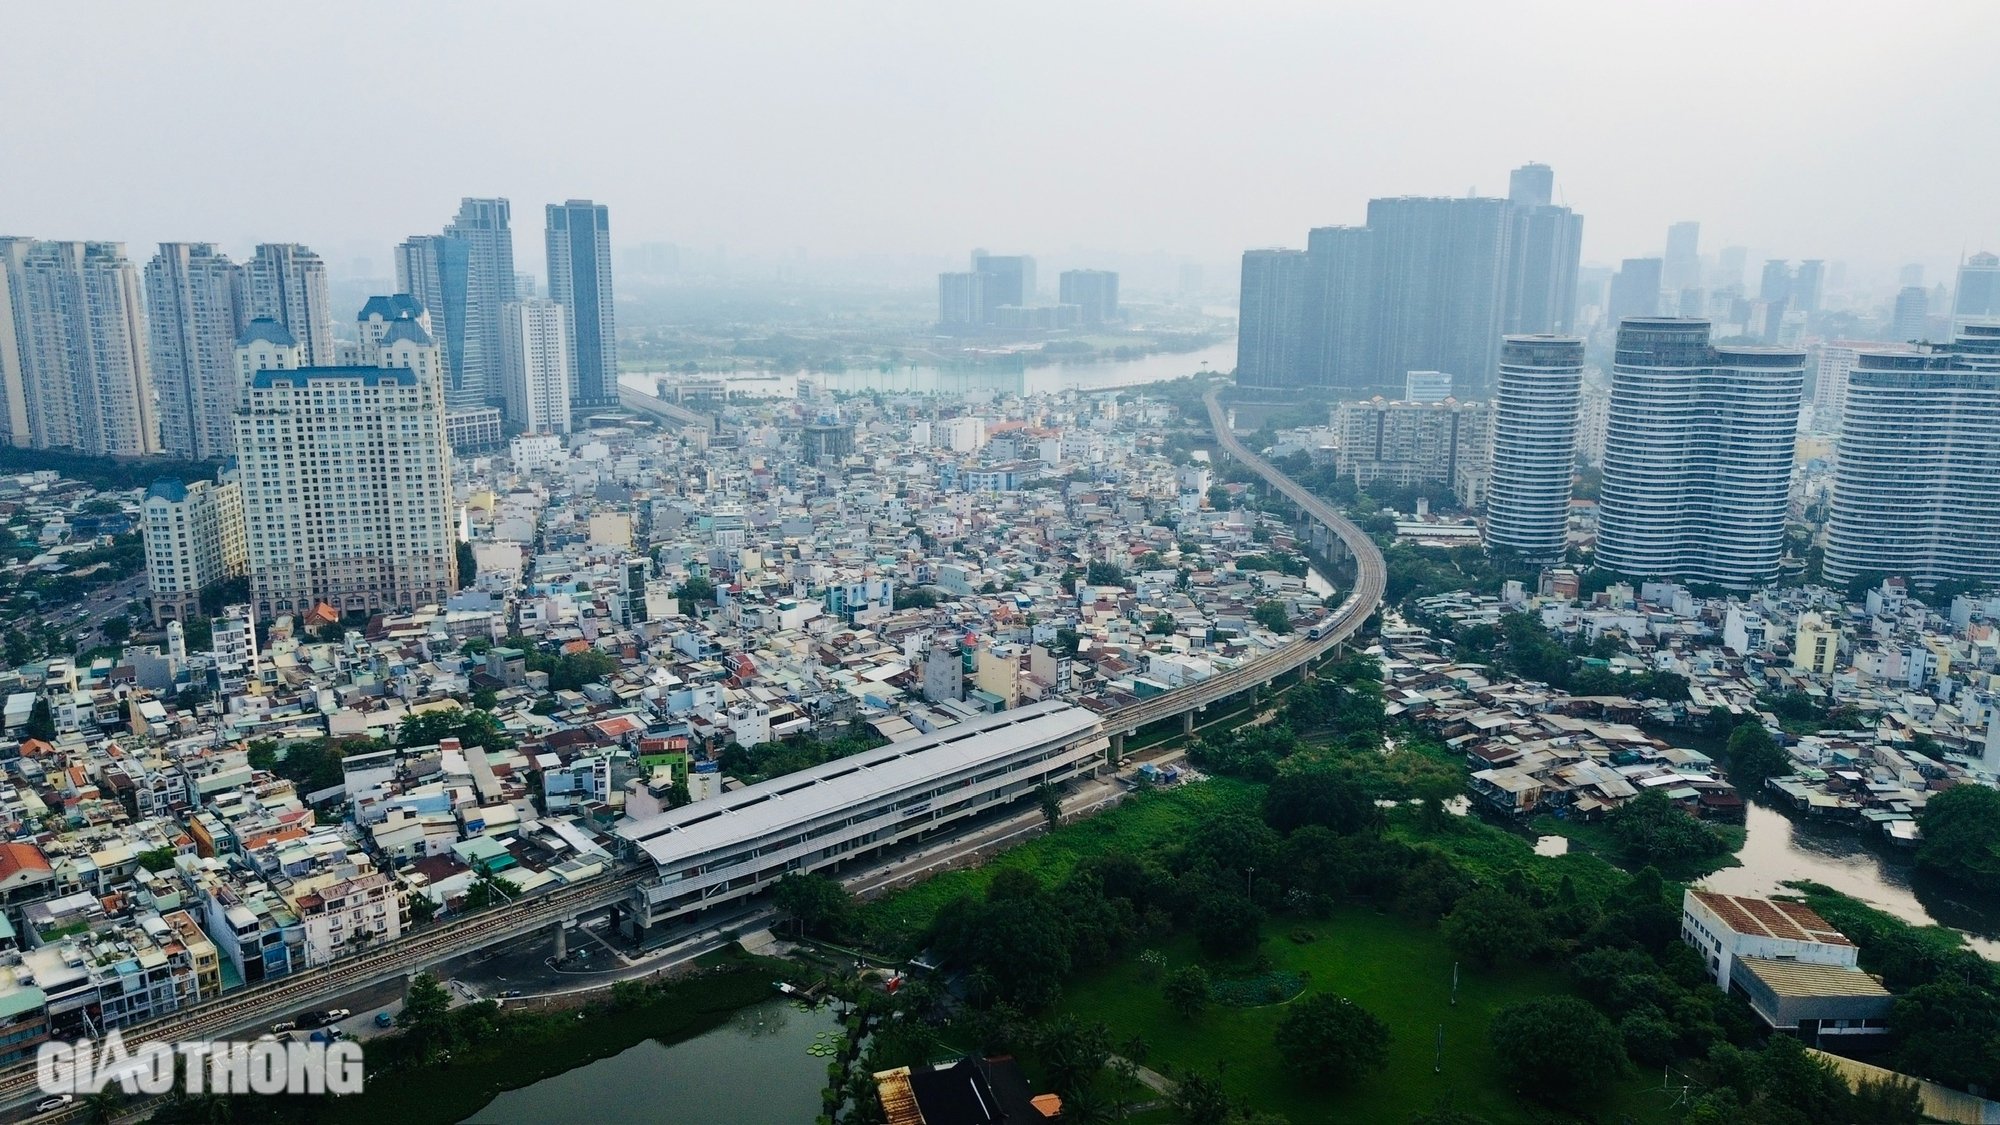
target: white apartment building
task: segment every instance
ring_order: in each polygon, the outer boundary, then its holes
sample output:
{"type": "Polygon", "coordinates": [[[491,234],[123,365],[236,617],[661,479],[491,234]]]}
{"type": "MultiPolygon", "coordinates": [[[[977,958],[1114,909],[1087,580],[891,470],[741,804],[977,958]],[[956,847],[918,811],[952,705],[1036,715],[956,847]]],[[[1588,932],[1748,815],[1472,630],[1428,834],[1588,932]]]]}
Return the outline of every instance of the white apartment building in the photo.
{"type": "Polygon", "coordinates": [[[1820,434],[1838,434],[1846,399],[1848,378],[1859,357],[1860,349],[1854,346],[1839,343],[1821,342],[1810,345],[1807,350],[1807,364],[1814,374],[1811,421],[1811,431],[1820,434]]]}
{"type": "Polygon", "coordinates": [[[1627,318],[1620,327],[1612,379],[1597,540],[1596,564],[1635,578],[1669,577],[1742,589],[1767,583],[1776,577],[1782,555],[1797,426],[1803,387],[1804,353],[1788,348],[1710,345],[1708,321],[1676,318],[1627,318]]]}
{"type": "Polygon", "coordinates": [[[1490,463],[1486,500],[1485,539],[1489,548],[1514,552],[1525,560],[1545,563],[1561,561],[1566,551],[1568,514],[1576,446],[1584,347],[1581,337],[1509,335],[1503,339],[1493,406],[1490,463]]]}
{"type": "Polygon", "coordinates": [[[272,322],[253,322],[239,351],[239,365],[250,372],[244,409],[237,416],[237,444],[246,524],[253,611],[261,618],[303,612],[324,601],[342,613],[393,610],[443,602],[456,588],[456,541],[442,385],[436,345],[413,317],[390,324],[380,340],[378,365],[308,367],[288,331],[272,322]]]}
{"type": "Polygon", "coordinates": [[[524,434],[514,437],[510,443],[511,464],[516,472],[531,473],[542,470],[557,468],[569,459],[561,438],[553,434],[524,434]]]}
{"type": "Polygon", "coordinates": [[[2000,576],[2000,400],[2000,324],[1967,323],[1950,345],[1920,350],[1873,350],[1860,353],[1848,374],[1823,568],[1828,583],[1843,584],[1869,571],[1900,576],[1926,589],[1944,580],[1991,584],[2000,576]]]}
{"type": "Polygon", "coordinates": [[[1467,506],[1475,506],[1483,499],[1488,470],[1488,421],[1484,404],[1447,400],[1435,403],[1391,402],[1379,396],[1366,401],[1343,402],[1333,411],[1332,422],[1338,439],[1337,470],[1344,475],[1353,475],[1362,489],[1379,482],[1401,487],[1437,483],[1467,506]]]}
{"type": "Polygon", "coordinates": [[[1577,456],[1585,465],[1601,469],[1605,451],[1609,406],[1608,388],[1603,383],[1586,380],[1581,390],[1578,418],[1577,456]]]}
{"type": "Polygon", "coordinates": [[[407,906],[399,886],[390,875],[377,871],[368,871],[295,895],[290,903],[303,925],[305,967],[315,967],[400,937],[407,922],[407,906]]]}
{"type": "Polygon", "coordinates": [[[529,299],[506,304],[502,324],[502,387],[507,419],[537,434],[561,434],[570,432],[571,385],[572,377],[568,320],[564,307],[551,299],[529,299]]]}
{"type": "Polygon", "coordinates": [[[210,583],[244,574],[247,562],[247,534],[244,521],[241,488],[236,481],[186,483],[162,479],[149,488],[142,507],[142,526],[155,626],[171,621],[186,622],[199,613],[199,592],[210,583]]]}
{"type": "Polygon", "coordinates": [[[932,427],[933,443],[952,452],[975,452],[986,444],[986,426],[983,418],[962,416],[940,421],[932,427]]]}
{"type": "Polygon", "coordinates": [[[1448,372],[1429,370],[1406,371],[1404,400],[1416,403],[1437,403],[1453,396],[1453,375],[1448,372]]]}
{"type": "Polygon", "coordinates": [[[212,646],[224,696],[242,691],[247,684],[256,682],[259,675],[259,653],[255,616],[248,605],[225,606],[222,615],[212,620],[212,646]]]}

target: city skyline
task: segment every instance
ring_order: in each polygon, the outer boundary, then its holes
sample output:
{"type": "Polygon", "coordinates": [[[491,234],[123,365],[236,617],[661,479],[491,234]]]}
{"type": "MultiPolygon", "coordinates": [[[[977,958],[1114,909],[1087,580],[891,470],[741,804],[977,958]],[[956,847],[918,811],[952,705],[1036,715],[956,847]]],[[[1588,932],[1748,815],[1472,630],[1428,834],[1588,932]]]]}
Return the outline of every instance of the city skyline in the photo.
{"type": "MultiPolygon", "coordinates": [[[[1659,254],[1668,224],[1698,220],[1705,246],[1748,245],[1761,256],[1846,260],[1866,274],[1921,260],[1937,272],[2000,240],[2000,209],[1974,168],[1945,178],[1878,161],[1853,174],[1862,154],[1926,139],[1954,147],[1994,112],[1978,91],[1976,44],[2000,12],[1957,9],[1964,33],[1938,43],[1923,20],[1893,24],[1854,42],[1837,14],[1802,20],[1787,6],[1731,10],[1728,36],[1707,22],[1565,5],[1521,14],[1466,8],[1450,21],[1406,13],[1287,8],[1258,21],[1196,8],[1166,9],[1139,44],[1118,9],[1082,13],[1042,72],[988,72],[995,89],[975,94],[957,80],[977,61],[956,20],[795,9],[787,36],[747,14],[608,9],[589,45],[567,41],[526,8],[471,28],[442,11],[398,12],[409,33],[446,45],[436,63],[392,88],[373,81],[370,59],[333,13],[298,14],[321,89],[305,104],[241,104],[238,117],[180,120],[112,99],[57,101],[0,125],[6,149],[71,174],[8,186],[12,230],[51,238],[215,242],[236,257],[257,241],[289,239],[320,247],[341,273],[360,255],[388,277],[387,250],[461,192],[539,202],[585,195],[618,209],[623,240],[677,242],[765,256],[953,255],[952,246],[995,243],[1051,256],[1056,249],[1166,250],[1215,264],[1349,214],[1371,194],[1505,194],[1504,170],[1535,159],[1563,170],[1558,200],[1588,214],[1587,263],[1659,254]],[[296,177],[194,158],[261,126],[295,136],[415,103],[433,106],[432,127],[387,140],[388,154],[296,177]],[[1656,114],[1656,85],[1628,81],[1631,58],[1610,46],[1644,30],[1652,57],[1676,59],[1676,114],[1700,120],[1734,120],[1766,92],[1816,90],[1790,107],[1783,147],[1745,130],[1652,130],[1648,161],[1621,161],[1600,142],[1607,133],[1656,114]],[[477,105],[449,95],[481,58],[546,53],[582,83],[578,98],[609,110],[585,119],[526,84],[503,84],[477,105]],[[1100,93],[1122,122],[1116,158],[1090,129],[1052,137],[1039,110],[1079,82],[1100,93]],[[1254,106],[1321,106],[1312,144],[1255,123],[1254,106]],[[1488,96],[1465,103],[1394,61],[1414,50],[1488,96]],[[635,110],[687,103],[698,91],[704,114],[668,114],[643,149],[623,130],[635,110]],[[727,147],[734,163],[728,175],[685,175],[727,147]],[[1212,44],[1226,37],[1258,64],[1215,59],[1212,44]],[[1863,90],[1833,79],[1864,60],[1874,78],[1863,90]],[[905,92],[931,79],[958,95],[914,101],[905,92]],[[1181,83],[1166,76],[1220,68],[1224,81],[1181,83]],[[673,42],[674,67],[649,65],[663,42],[673,42]],[[898,59],[898,74],[868,76],[875,59],[898,59]],[[865,133],[840,125],[869,118],[893,127],[865,133]],[[1014,154],[1016,165],[992,176],[994,152],[1014,154]],[[980,130],[941,127],[976,111],[980,130]],[[733,147],[750,130],[766,138],[744,153],[733,147]],[[1779,38],[1793,48],[1774,58],[1764,45],[1779,38]]],[[[253,49],[257,23],[215,8],[200,22],[142,10],[108,21],[88,5],[11,15],[23,41],[92,43],[92,66],[128,72],[173,103],[288,75],[297,62],[253,49]],[[173,65],[179,43],[239,58],[227,71],[195,72],[173,65]]],[[[57,51],[10,68],[0,85],[18,103],[73,63],[57,51]]],[[[984,28],[1004,54],[1045,49],[1029,19],[1019,28],[984,28]]]]}

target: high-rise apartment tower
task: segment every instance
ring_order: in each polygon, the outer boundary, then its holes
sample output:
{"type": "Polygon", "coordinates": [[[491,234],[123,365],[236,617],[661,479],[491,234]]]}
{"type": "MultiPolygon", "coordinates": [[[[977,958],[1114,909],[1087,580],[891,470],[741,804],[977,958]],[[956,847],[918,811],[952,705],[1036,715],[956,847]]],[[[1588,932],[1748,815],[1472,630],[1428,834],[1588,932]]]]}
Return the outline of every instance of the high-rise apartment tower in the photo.
{"type": "Polygon", "coordinates": [[[1803,386],[1804,353],[1786,348],[1711,345],[1709,322],[1700,319],[1636,318],[1620,324],[1612,376],[1596,555],[1598,565],[1632,577],[1670,577],[1740,589],[1767,583],[1777,576],[1782,553],[1794,447],[1803,386]]]}
{"type": "Polygon", "coordinates": [[[1510,335],[1503,340],[1492,408],[1492,428],[1486,502],[1485,539],[1489,549],[1509,551],[1528,561],[1545,563],[1561,561],[1566,549],[1568,512],[1576,451],[1585,343],[1578,337],[1510,335]]]}

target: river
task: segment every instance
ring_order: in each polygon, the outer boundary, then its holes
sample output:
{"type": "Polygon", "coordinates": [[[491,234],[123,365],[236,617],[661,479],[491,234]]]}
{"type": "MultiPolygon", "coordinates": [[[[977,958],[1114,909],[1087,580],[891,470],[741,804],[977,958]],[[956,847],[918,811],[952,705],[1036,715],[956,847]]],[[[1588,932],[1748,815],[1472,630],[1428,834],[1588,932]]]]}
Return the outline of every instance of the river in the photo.
{"type": "Polygon", "coordinates": [[[1970,946],[1989,959],[2000,960],[2000,917],[1994,910],[1957,899],[1950,889],[1918,876],[1908,862],[1869,847],[1856,829],[1833,825],[1797,823],[1778,810],[1752,802],[1747,811],[1745,845],[1737,855],[1743,866],[1726,869],[1703,879],[1700,886],[1724,893],[1758,896],[1786,893],[1783,882],[1811,879],[1908,921],[1949,926],[1965,934],[1970,946]]]}
{"type": "MultiPolygon", "coordinates": [[[[991,393],[1030,394],[1102,390],[1170,380],[1204,371],[1228,373],[1235,367],[1236,345],[1234,339],[1190,352],[1153,354],[1127,360],[1064,363],[1018,368],[1005,363],[946,367],[912,365],[850,370],[839,373],[763,373],[703,374],[699,380],[725,382],[733,393],[761,397],[796,398],[799,380],[810,381],[833,391],[853,393],[871,391],[935,394],[991,393]]],[[[659,373],[627,372],[620,375],[621,386],[654,394],[659,373]]]]}
{"type": "Polygon", "coordinates": [[[737,1011],[728,1023],[693,1038],[667,1045],[648,1039],[620,1053],[500,1095],[467,1120],[467,1125],[534,1125],[555,1121],[584,1121],[612,1125],[672,1120],[718,1125],[763,1125],[770,1122],[810,1122],[820,1114],[828,1058],[809,1053],[820,1033],[839,1030],[830,1006],[803,1012],[794,1001],[772,1000],[737,1011]]]}

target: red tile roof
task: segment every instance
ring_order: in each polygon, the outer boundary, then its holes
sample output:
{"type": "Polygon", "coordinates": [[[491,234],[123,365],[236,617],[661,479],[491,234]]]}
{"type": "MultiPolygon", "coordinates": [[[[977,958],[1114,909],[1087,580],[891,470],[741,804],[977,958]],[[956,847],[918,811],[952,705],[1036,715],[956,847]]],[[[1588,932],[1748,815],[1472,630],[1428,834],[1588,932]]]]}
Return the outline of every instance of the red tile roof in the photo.
{"type": "Polygon", "coordinates": [[[1787,940],[1849,946],[1853,943],[1810,907],[1802,903],[1778,901],[1742,896],[1725,895],[1707,891],[1692,891],[1694,897],[1713,912],[1735,932],[1787,940]]]}

